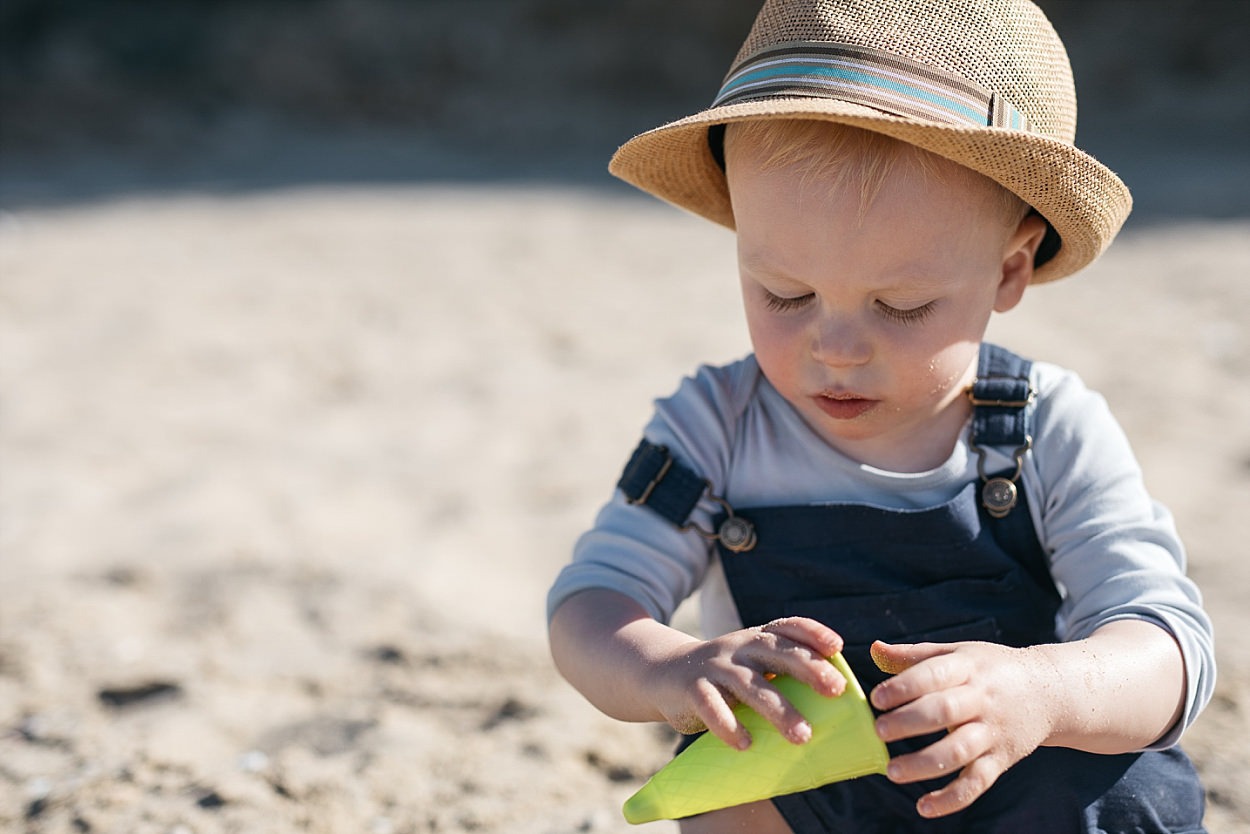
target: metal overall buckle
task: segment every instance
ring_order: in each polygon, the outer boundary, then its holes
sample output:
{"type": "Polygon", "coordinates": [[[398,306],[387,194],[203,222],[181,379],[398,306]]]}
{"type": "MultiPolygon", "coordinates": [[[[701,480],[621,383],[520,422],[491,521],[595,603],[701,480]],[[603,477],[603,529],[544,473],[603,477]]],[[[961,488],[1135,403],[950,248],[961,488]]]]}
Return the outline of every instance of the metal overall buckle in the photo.
{"type": "Polygon", "coordinates": [[[649,444],[644,440],[639,448],[639,452],[652,452],[663,457],[662,461],[644,485],[633,481],[627,490],[624,482],[628,477],[629,470],[620,485],[625,490],[628,503],[635,505],[647,505],[658,487],[670,473],[680,472],[683,477],[683,493],[691,508],[699,501],[706,499],[718,504],[724,511],[726,516],[714,531],[706,529],[689,520],[689,513],[683,511],[680,516],[661,511],[661,515],[676,525],[681,532],[692,531],[709,541],[717,541],[728,550],[737,553],[750,551],[758,543],[754,525],[748,520],[736,515],[728,502],[714,493],[710,481],[699,478],[689,470],[677,463],[665,446],[649,444]],[[701,484],[702,488],[697,498],[692,490],[701,484]]]}
{"type": "MultiPolygon", "coordinates": [[[[1015,471],[1009,478],[1001,476],[990,477],[985,470],[985,451],[977,442],[976,420],[974,418],[974,430],[969,444],[978,457],[978,473],[983,483],[981,494],[982,505],[993,518],[1003,518],[1013,509],[1019,498],[1017,483],[1022,473],[1024,456],[1031,449],[1032,439],[1030,435],[1024,434],[1022,425],[1018,437],[1023,433],[1023,443],[1013,453],[1016,464],[1015,471]]],[[[1023,410],[1032,406],[1036,398],[1036,391],[1029,383],[1021,398],[1017,397],[1010,398],[977,396],[978,383],[1013,382],[1027,382],[1024,377],[992,376],[975,379],[965,392],[974,410],[987,409],[1004,409],[1023,410]]],[[[1002,385],[986,385],[984,393],[1004,389],[1002,385]]]]}
{"type": "Polygon", "coordinates": [[[726,517],[720,524],[715,532],[704,529],[691,522],[681,527],[681,531],[692,530],[709,541],[717,541],[731,552],[740,553],[752,550],[758,541],[754,526],[749,520],[735,515],[733,510],[727,501],[713,493],[709,482],[704,494],[708,499],[720,505],[726,513],[726,517]]]}
{"type": "Polygon", "coordinates": [[[1018,488],[1016,484],[1022,472],[1024,456],[1031,449],[1032,437],[1027,435],[1023,444],[1017,448],[1013,454],[1016,465],[1014,473],[1009,478],[1001,476],[989,477],[985,471],[985,450],[974,443],[971,447],[978,457],[978,473],[983,483],[981,494],[982,505],[993,518],[1003,518],[1013,509],[1018,500],[1018,488]]]}

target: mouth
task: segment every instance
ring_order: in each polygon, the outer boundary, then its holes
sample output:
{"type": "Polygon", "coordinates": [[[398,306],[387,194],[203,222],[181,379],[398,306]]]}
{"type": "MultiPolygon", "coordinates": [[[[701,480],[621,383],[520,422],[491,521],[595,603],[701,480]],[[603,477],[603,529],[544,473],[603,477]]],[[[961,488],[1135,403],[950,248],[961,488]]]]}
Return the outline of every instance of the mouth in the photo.
{"type": "Polygon", "coordinates": [[[821,411],[836,420],[850,420],[860,417],[876,407],[879,401],[848,393],[825,393],[813,397],[814,402],[821,411]]]}

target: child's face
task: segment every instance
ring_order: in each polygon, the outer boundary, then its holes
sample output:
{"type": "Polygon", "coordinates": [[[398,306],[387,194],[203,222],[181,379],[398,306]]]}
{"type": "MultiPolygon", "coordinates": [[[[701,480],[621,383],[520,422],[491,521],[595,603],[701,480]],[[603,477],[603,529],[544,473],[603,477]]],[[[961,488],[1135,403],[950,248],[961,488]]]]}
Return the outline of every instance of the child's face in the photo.
{"type": "Polygon", "coordinates": [[[1017,227],[1008,222],[987,190],[960,171],[936,181],[902,160],[865,209],[857,186],[834,193],[808,178],[803,164],[762,170],[748,142],[730,147],[727,169],[737,229],[740,275],[749,330],[759,364],[771,383],[830,445],[858,461],[894,471],[923,471],[937,466],[948,457],[971,409],[962,393],[973,379],[978,351],[991,311],[1004,311],[1016,305],[1032,273],[1032,256],[1045,225],[1033,217],[1017,227]]]}

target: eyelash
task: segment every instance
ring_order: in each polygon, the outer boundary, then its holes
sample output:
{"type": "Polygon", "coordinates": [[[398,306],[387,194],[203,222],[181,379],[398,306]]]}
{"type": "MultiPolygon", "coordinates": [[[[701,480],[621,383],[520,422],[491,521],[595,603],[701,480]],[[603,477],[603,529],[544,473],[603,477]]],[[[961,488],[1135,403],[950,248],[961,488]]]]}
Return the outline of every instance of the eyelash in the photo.
{"type": "Polygon", "coordinates": [[[918,307],[906,310],[900,310],[877,301],[878,310],[888,319],[897,323],[906,325],[917,324],[925,320],[933,311],[935,302],[930,302],[918,307]]]}
{"type": "MultiPolygon", "coordinates": [[[[925,320],[933,311],[935,302],[930,302],[921,306],[906,310],[899,310],[881,302],[877,302],[877,308],[884,317],[893,322],[905,325],[917,324],[925,320]]],[[[795,310],[807,305],[814,298],[813,293],[794,297],[785,297],[777,296],[771,293],[766,293],[765,299],[767,308],[772,311],[781,313],[795,310]]]]}
{"type": "Polygon", "coordinates": [[[769,310],[776,312],[785,312],[797,309],[806,305],[814,296],[810,293],[805,295],[793,297],[782,297],[766,292],[765,297],[766,305],[769,310]]]}

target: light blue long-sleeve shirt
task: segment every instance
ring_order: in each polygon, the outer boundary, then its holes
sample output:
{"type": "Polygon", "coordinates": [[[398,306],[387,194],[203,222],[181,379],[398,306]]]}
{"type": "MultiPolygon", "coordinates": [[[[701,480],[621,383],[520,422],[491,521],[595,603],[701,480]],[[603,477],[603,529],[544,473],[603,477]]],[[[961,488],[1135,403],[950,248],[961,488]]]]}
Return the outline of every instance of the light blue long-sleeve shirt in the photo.
{"type": "MultiPolygon", "coordinates": [[[[1173,746],[1209,701],[1216,681],[1212,628],[1196,585],[1185,576],[1185,554],[1169,512],[1150,497],[1127,439],[1101,396],[1087,389],[1076,374],[1046,363],[1033,363],[1032,384],[1037,393],[1032,450],[1026,457],[1021,477],[1036,530],[1062,598],[1056,626],[1060,640],[1079,640],[1110,621],[1129,618],[1151,620],[1169,631],[1179,643],[1186,671],[1186,703],[1180,722],[1151,748],[1173,746]]],[[[897,509],[923,509],[945,503],[978,474],[966,427],[949,459],[936,469],[919,473],[893,473],[855,462],[827,445],[764,378],[753,356],[724,367],[702,367],[670,397],[660,400],[644,435],[653,443],[665,445],[677,459],[709,480],[716,492],[734,507],[856,502],[897,509]]],[[[743,627],[713,547],[695,532],[684,533],[647,508],[628,504],[618,490],[576,545],[572,562],[561,571],[548,596],[548,616],[569,596],[590,588],[610,588],[633,598],[657,620],[668,623],[679,604],[698,590],[702,633],[710,637],[743,627]]],[[[704,500],[691,519],[706,529],[721,508],[704,500]]],[[[1011,466],[1010,450],[989,450],[986,472],[1011,466]]]]}

